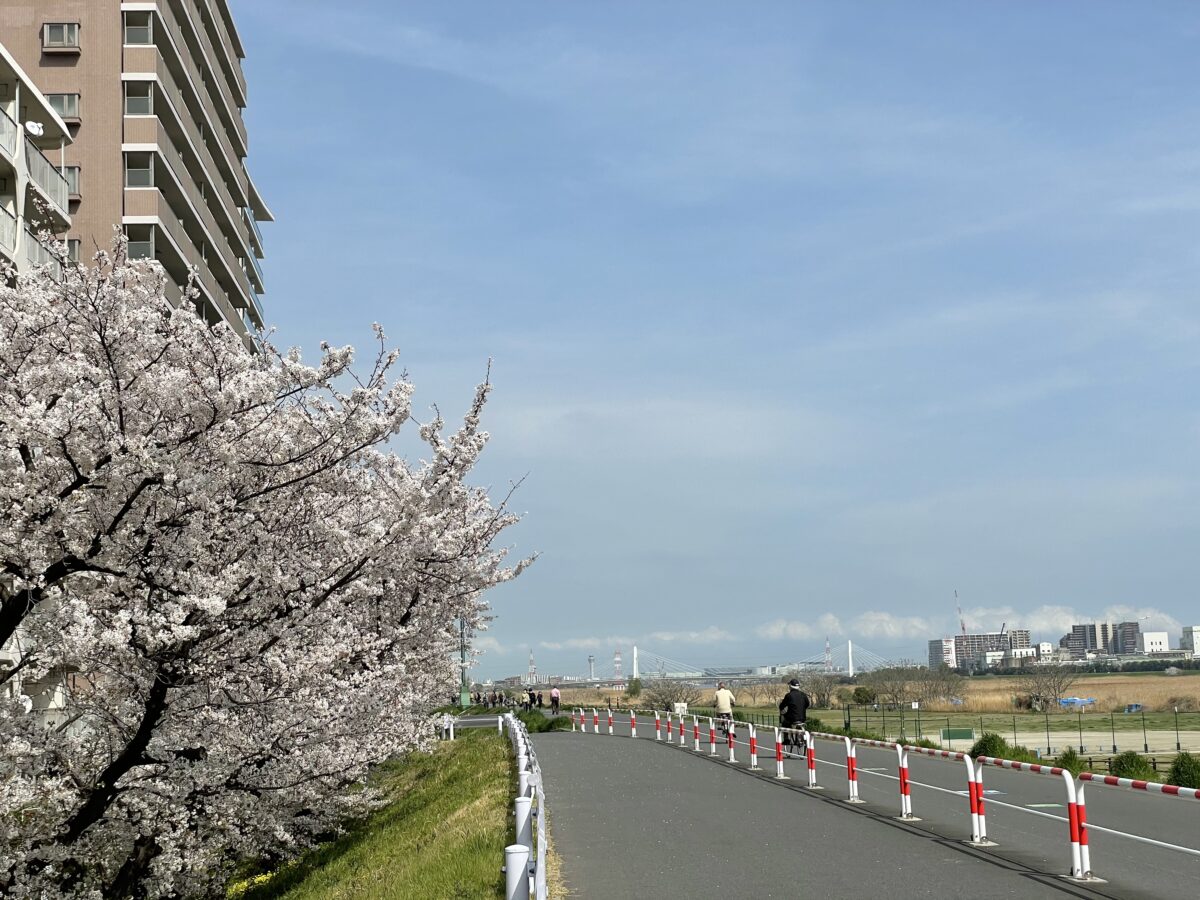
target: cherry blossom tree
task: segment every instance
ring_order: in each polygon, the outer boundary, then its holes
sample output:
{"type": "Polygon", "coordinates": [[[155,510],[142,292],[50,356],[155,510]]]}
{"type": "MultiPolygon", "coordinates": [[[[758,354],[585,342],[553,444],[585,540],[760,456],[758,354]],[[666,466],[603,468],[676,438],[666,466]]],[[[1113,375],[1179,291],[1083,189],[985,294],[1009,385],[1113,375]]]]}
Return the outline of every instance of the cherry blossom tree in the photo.
{"type": "Polygon", "coordinates": [[[324,347],[315,366],[257,336],[251,349],[225,325],[209,328],[194,312],[167,302],[163,272],[153,263],[128,260],[120,243],[94,266],[42,270],[0,289],[0,639],[11,663],[0,666],[0,895],[22,897],[140,898],[218,894],[233,865],[246,857],[285,857],[378,800],[361,786],[371,764],[431,741],[428,714],[456,681],[458,620],[472,633],[488,620],[484,591],[519,574],[529,560],[510,563],[496,540],[516,517],[466,480],[488,439],[479,424],[489,386],[480,386],[460,427],[448,432],[440,416],[418,425],[410,417],[411,387],[377,326],[378,349],[359,372],[351,348],[324,347]],[[417,429],[429,458],[412,465],[387,451],[386,442],[406,427],[417,429]],[[57,698],[53,716],[29,700],[36,688],[57,698]]]}

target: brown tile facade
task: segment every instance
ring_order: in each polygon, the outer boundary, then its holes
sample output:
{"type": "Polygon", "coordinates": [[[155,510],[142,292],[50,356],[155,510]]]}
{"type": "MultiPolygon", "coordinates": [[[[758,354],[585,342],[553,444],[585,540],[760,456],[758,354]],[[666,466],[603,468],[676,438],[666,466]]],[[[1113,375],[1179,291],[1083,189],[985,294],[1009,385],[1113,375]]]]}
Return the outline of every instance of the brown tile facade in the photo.
{"type": "MultiPolygon", "coordinates": [[[[242,113],[246,103],[246,86],[241,67],[242,47],[226,0],[4,0],[0,5],[0,41],[46,96],[78,94],[78,119],[65,117],[74,139],[65,149],[65,166],[79,166],[78,198],[71,201],[72,226],[67,238],[79,240],[81,258],[109,245],[115,225],[125,228],[133,255],[154,255],[180,285],[186,281],[189,266],[199,269],[200,311],[212,321],[224,318],[240,331],[263,325],[259,297],[264,289],[258,262],[263,251],[255,222],[272,218],[246,173],[247,137],[242,113]],[[45,25],[78,23],[78,48],[42,46],[45,25]]],[[[70,113],[74,100],[61,98],[70,113]]]]}

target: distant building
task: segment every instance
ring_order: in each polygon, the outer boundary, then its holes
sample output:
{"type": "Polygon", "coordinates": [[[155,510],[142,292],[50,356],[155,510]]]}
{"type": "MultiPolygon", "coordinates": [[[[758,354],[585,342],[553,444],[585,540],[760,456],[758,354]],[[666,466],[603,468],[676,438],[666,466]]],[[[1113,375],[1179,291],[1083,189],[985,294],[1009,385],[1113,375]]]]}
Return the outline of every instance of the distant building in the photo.
{"type": "Polygon", "coordinates": [[[1194,655],[1197,651],[1197,641],[1200,640],[1200,625],[1183,626],[1180,644],[1180,649],[1192,652],[1194,655]]]}
{"type": "MultiPolygon", "coordinates": [[[[980,666],[987,667],[989,658],[998,660],[1014,649],[1025,649],[1031,647],[1031,638],[1030,631],[1026,629],[1014,629],[1009,631],[997,632],[961,634],[953,636],[954,654],[958,667],[980,666]],[[1000,654],[990,658],[988,654],[1000,654]]],[[[933,641],[930,645],[932,654],[933,641]]]]}
{"type": "Polygon", "coordinates": [[[1145,632],[1140,634],[1139,652],[1146,654],[1159,653],[1166,653],[1169,649],[1169,637],[1167,632],[1145,632]]]}
{"type": "Polygon", "coordinates": [[[1116,653],[1122,655],[1131,655],[1138,652],[1140,633],[1140,622],[1133,621],[1119,623],[1116,627],[1116,653]]]}
{"type": "Polygon", "coordinates": [[[1072,659],[1081,660],[1098,653],[1115,655],[1119,653],[1117,635],[1117,628],[1110,623],[1087,623],[1073,625],[1071,631],[1060,639],[1059,646],[1067,649],[1072,659]]]}
{"type": "Polygon", "coordinates": [[[957,668],[957,660],[955,650],[955,641],[951,638],[929,640],[928,645],[928,665],[930,669],[936,669],[944,665],[952,669],[957,668]]]}
{"type": "Polygon", "coordinates": [[[1041,659],[1049,659],[1055,656],[1055,646],[1050,642],[1040,642],[1037,646],[1037,656],[1041,659]]]}

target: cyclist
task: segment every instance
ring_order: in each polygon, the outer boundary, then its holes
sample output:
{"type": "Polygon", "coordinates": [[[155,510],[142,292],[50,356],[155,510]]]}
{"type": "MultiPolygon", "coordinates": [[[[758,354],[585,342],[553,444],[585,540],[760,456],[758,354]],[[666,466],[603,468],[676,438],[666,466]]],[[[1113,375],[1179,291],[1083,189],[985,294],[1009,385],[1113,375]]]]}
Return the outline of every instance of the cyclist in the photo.
{"type": "Polygon", "coordinates": [[[724,682],[719,682],[714,697],[714,703],[721,725],[723,736],[727,736],[732,729],[732,709],[735,703],[735,698],[733,694],[726,686],[724,682]]]}
{"type": "Polygon", "coordinates": [[[789,681],[789,690],[779,704],[781,726],[786,729],[784,733],[784,744],[791,747],[798,754],[805,750],[802,729],[805,728],[809,699],[801,688],[799,680],[794,678],[789,681]]]}

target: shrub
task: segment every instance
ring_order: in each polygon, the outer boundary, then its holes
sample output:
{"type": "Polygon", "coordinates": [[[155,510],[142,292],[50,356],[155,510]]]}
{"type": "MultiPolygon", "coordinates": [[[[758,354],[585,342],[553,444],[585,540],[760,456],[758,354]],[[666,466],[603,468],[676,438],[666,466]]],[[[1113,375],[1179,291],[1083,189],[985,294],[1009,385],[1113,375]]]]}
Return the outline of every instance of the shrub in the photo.
{"type": "Polygon", "coordinates": [[[874,703],[876,699],[876,691],[867,685],[859,685],[854,688],[852,695],[852,699],[855,704],[864,705],[869,705],[874,703]]]}
{"type": "Polygon", "coordinates": [[[1060,768],[1070,771],[1073,775],[1078,776],[1084,767],[1083,761],[1077,752],[1074,747],[1068,746],[1054,759],[1054,765],[1060,768]]]}
{"type": "Polygon", "coordinates": [[[1119,777],[1140,780],[1156,780],[1156,774],[1146,759],[1134,751],[1127,751],[1112,758],[1109,768],[1111,774],[1119,777]]]}
{"type": "Polygon", "coordinates": [[[1186,750],[1178,754],[1170,769],[1167,780],[1169,784],[1183,787],[1200,788],[1200,761],[1186,750]]]}
{"type": "Polygon", "coordinates": [[[640,678],[633,678],[628,683],[626,688],[625,697],[632,699],[636,698],[641,694],[643,685],[640,678]]]}
{"type": "Polygon", "coordinates": [[[986,756],[1000,758],[1007,758],[1006,756],[1009,746],[1002,736],[993,732],[984,732],[970,749],[969,753],[973,758],[979,756],[986,756]]]}
{"type": "Polygon", "coordinates": [[[972,747],[969,754],[973,757],[984,756],[1006,759],[1021,762],[1039,762],[1038,756],[1025,747],[1010,745],[1001,735],[991,732],[984,732],[972,747]]]}

